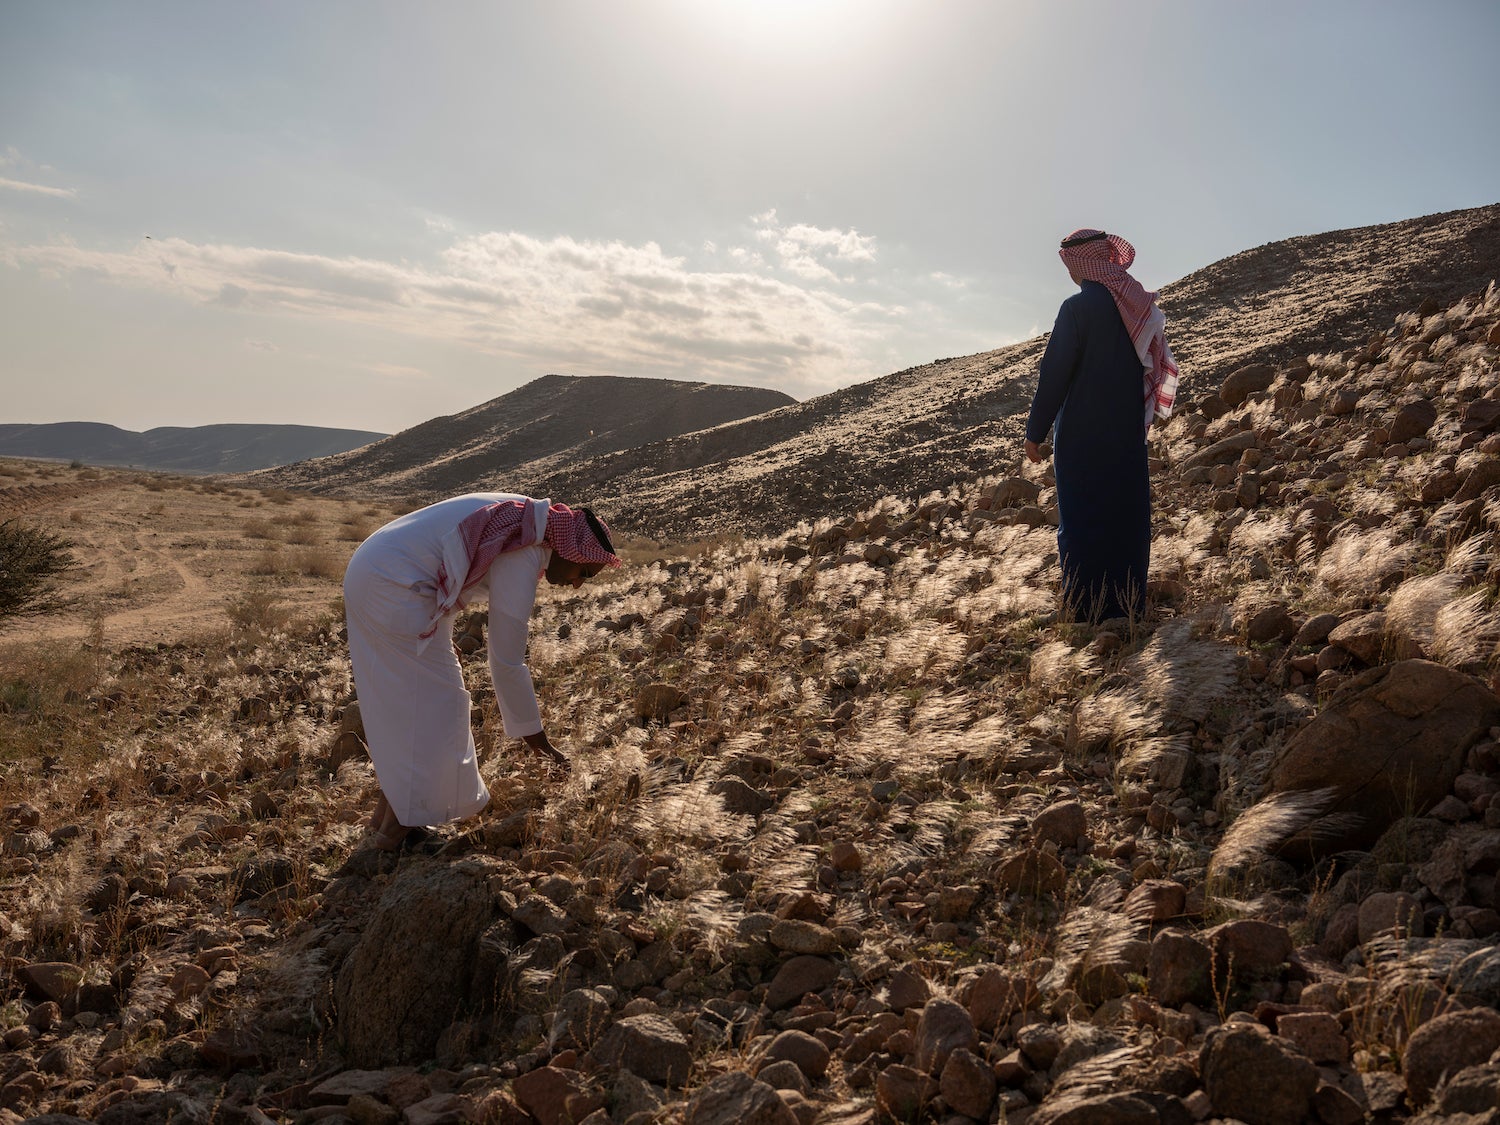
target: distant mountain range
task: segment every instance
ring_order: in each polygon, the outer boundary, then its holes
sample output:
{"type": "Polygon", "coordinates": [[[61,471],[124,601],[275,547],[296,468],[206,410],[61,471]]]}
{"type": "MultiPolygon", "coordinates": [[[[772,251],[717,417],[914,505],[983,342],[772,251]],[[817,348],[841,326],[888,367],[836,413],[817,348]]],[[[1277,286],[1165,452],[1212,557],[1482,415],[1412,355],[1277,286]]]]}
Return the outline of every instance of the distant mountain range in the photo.
{"type": "Polygon", "coordinates": [[[48,424],[0,424],[0,455],[74,461],[103,466],[121,466],[188,473],[227,473],[246,472],[346,451],[388,436],[377,432],[297,425],[224,424],[193,427],[161,427],[138,433],[102,423],[67,422],[48,424]]]}
{"type": "Polygon", "coordinates": [[[459,414],[436,418],[361,449],[257,474],[247,483],[328,491],[421,494],[455,493],[470,490],[518,491],[518,482],[528,484],[577,462],[589,462],[795,404],[793,397],[770,389],[659,379],[615,377],[573,377],[553,374],[459,414]]]}

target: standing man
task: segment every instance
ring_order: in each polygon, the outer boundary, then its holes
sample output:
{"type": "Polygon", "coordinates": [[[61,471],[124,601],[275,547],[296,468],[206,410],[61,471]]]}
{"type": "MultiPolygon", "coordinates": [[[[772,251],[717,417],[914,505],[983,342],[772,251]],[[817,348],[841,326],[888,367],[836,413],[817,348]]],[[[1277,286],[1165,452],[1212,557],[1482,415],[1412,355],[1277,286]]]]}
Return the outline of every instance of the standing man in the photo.
{"type": "Polygon", "coordinates": [[[1153,420],[1170,416],[1179,373],[1164,334],[1164,318],[1154,299],[1128,272],[1136,251],[1123,237],[1083,228],[1062,241],[1059,254],[1080,292],[1063,302],[1041,362],[1038,385],[1026,427],[1025,454],[1034,464],[1042,460],[1040,445],[1055,422],[1054,468],[1060,517],[1058,538],[1063,578],[1063,607],[1075,619],[1095,622],[1144,614],[1150,547],[1150,494],[1145,437],[1153,420]]]}

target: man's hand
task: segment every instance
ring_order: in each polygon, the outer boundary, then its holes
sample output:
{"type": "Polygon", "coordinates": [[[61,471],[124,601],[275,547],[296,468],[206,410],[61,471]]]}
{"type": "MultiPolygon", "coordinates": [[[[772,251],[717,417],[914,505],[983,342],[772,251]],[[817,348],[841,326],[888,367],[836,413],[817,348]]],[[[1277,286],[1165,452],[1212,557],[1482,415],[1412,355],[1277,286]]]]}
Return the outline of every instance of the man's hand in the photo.
{"type": "Polygon", "coordinates": [[[1025,457],[1032,463],[1040,463],[1043,459],[1039,444],[1029,440],[1025,440],[1025,457]]]}
{"type": "Polygon", "coordinates": [[[523,740],[530,749],[548,758],[555,767],[559,767],[566,772],[571,772],[571,765],[568,758],[551,745],[545,731],[541,731],[535,734],[524,736],[523,740]]]}

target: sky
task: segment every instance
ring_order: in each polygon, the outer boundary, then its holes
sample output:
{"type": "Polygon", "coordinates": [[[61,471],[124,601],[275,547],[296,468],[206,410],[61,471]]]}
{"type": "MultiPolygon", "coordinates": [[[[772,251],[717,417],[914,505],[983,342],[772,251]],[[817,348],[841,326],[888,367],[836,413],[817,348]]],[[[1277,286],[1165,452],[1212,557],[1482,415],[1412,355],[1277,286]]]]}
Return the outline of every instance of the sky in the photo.
{"type": "Polygon", "coordinates": [[[801,400],[919,364],[996,348],[1045,332],[1072,286],[1055,255],[1058,240],[1080,226],[1119,232],[1138,248],[1134,274],[1152,290],[1232,253],[1295,236],[1499,202],[1500,4],[1492,0],[600,0],[346,0],[222,2],[0,0],[0,423],[90,420],[136,429],[229,422],[292,423],[393,432],[488,401],[545,374],[642,376],[773,387],[801,400]]]}

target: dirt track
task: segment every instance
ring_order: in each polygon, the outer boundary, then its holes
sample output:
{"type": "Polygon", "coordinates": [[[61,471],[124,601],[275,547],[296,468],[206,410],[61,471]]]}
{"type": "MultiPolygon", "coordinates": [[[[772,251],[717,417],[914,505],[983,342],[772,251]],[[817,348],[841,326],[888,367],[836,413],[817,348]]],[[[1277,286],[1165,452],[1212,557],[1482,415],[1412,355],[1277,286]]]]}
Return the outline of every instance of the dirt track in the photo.
{"type": "Polygon", "coordinates": [[[78,638],[100,629],[111,644],[168,643],[229,626],[231,605],[252,589],[267,591],[282,611],[306,617],[327,611],[338,598],[343,567],[361,535],[390,517],[391,512],[354,502],[222,488],[211,481],[119,470],[77,469],[46,462],[2,461],[0,473],[0,519],[19,518],[67,537],[80,567],[68,579],[63,592],[78,599],[73,609],[57,616],[15,623],[0,629],[0,641],[39,637],[78,638]]]}

